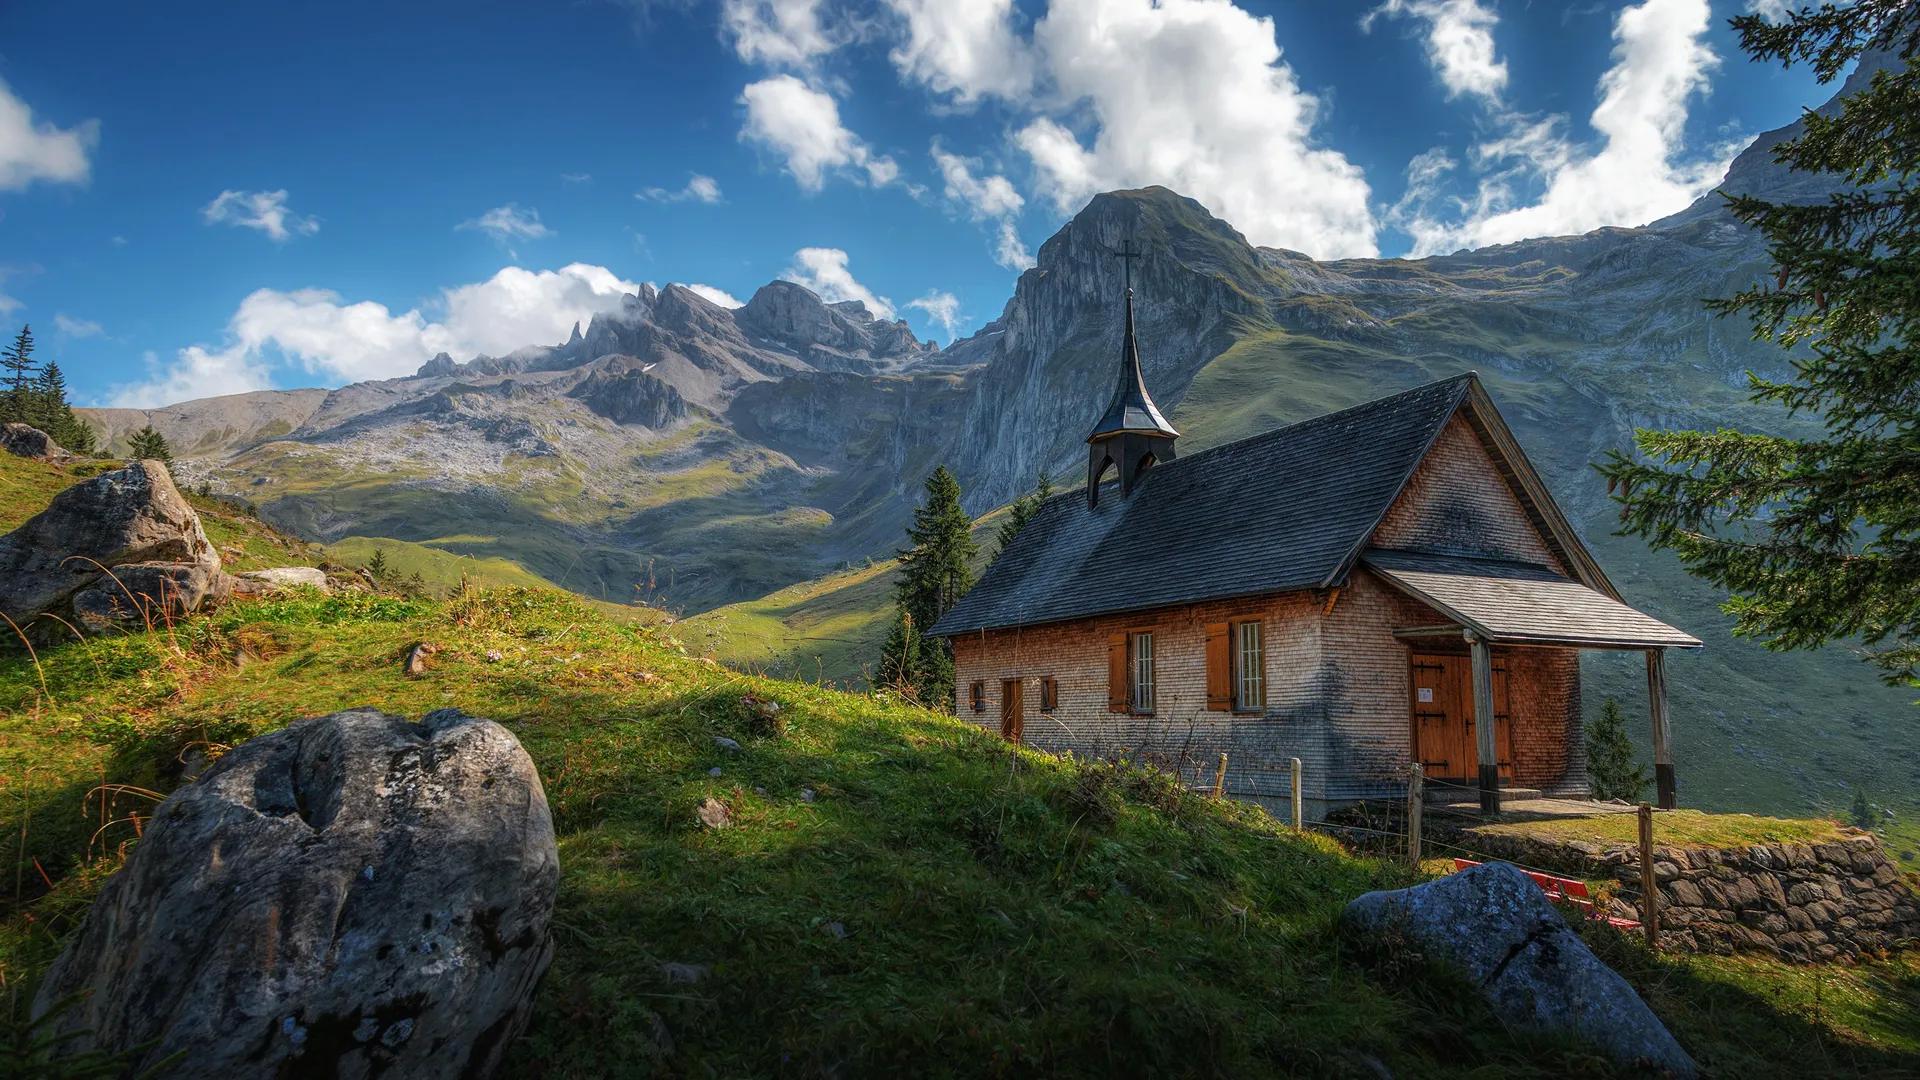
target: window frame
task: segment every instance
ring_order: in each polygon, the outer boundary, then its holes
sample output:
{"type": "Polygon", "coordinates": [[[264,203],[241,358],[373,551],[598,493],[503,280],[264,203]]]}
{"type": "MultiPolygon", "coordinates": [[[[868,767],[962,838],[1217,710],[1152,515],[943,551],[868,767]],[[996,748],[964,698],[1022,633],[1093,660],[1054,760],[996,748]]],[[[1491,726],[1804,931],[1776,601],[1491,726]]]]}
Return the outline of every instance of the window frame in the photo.
{"type": "Polygon", "coordinates": [[[1140,716],[1154,715],[1157,702],[1157,665],[1154,632],[1151,628],[1129,631],[1127,643],[1128,702],[1130,714],[1140,716]],[[1142,642],[1144,641],[1145,679],[1141,677],[1142,642]]]}
{"type": "Polygon", "coordinates": [[[973,680],[969,687],[969,692],[971,711],[984,714],[987,710],[986,689],[986,680],[973,680]]]}
{"type": "Polygon", "coordinates": [[[1229,621],[1229,645],[1230,667],[1229,674],[1232,696],[1232,713],[1257,716],[1265,711],[1267,699],[1265,637],[1263,619],[1253,618],[1229,621]],[[1243,636],[1248,628],[1252,628],[1257,665],[1253,683],[1258,692],[1258,700],[1250,704],[1247,700],[1248,680],[1246,670],[1247,658],[1243,636]]]}
{"type": "Polygon", "coordinates": [[[1051,675],[1041,676],[1040,685],[1040,703],[1039,712],[1044,713],[1052,713],[1058,709],[1058,685],[1056,677],[1051,675]]]}

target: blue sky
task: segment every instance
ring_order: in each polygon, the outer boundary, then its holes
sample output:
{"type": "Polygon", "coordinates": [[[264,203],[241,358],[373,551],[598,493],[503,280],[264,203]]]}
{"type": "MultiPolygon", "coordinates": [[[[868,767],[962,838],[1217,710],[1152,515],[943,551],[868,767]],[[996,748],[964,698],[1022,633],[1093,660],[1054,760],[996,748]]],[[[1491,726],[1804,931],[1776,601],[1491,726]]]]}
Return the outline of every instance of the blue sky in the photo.
{"type": "Polygon", "coordinates": [[[943,341],[994,318],[1038,245],[1097,190],[1159,182],[1196,197],[1258,242],[1326,256],[1401,256],[1658,218],[1709,188],[1740,144],[1830,94],[1804,75],[1748,64],[1725,23],[1751,1],[1659,0],[1580,6],[1495,0],[1387,0],[1383,4],[1249,0],[771,0],[280,5],[20,2],[0,5],[0,317],[30,324],[83,403],[147,404],[267,386],[327,385],[406,373],[441,347],[458,357],[554,340],[637,281],[695,283],[742,300],[773,277],[795,277],[833,298],[862,297],[943,341]]]}

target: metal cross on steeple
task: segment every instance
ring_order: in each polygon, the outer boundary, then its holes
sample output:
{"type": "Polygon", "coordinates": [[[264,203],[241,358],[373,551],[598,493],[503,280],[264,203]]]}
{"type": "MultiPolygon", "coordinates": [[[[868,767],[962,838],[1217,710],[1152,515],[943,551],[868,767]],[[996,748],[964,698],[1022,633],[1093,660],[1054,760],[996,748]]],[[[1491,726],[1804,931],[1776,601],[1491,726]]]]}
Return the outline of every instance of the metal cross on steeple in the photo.
{"type": "Polygon", "coordinates": [[[1123,261],[1124,275],[1126,291],[1130,295],[1132,291],[1131,282],[1131,260],[1143,258],[1145,253],[1132,248],[1131,235],[1124,246],[1121,250],[1110,253],[1123,261]]]}

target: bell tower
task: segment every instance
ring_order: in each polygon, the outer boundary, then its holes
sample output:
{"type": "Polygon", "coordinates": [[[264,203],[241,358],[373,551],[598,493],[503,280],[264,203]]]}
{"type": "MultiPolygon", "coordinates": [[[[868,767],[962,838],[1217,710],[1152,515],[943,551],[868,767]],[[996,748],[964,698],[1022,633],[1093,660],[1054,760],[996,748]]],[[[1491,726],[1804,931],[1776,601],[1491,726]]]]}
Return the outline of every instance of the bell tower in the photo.
{"type": "Polygon", "coordinates": [[[1106,411],[1087,438],[1089,448],[1087,490],[1089,507],[1097,506],[1102,476],[1110,465],[1117,468],[1121,497],[1129,496],[1142,473],[1156,463],[1173,460],[1178,433],[1161,414],[1146,390],[1136,342],[1132,302],[1131,261],[1142,256],[1130,243],[1116,254],[1125,267],[1125,324],[1118,385],[1106,411]]]}

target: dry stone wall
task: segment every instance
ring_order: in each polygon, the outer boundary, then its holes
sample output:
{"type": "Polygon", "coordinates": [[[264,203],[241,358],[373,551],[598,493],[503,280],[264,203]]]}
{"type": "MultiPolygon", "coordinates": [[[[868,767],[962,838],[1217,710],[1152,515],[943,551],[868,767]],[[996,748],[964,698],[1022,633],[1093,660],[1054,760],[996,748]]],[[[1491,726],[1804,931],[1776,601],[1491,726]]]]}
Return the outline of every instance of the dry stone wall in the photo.
{"type": "MultiPolygon", "coordinates": [[[[1863,956],[1920,937],[1920,895],[1872,836],[1852,836],[1830,843],[1757,845],[1741,849],[1655,848],[1654,874],[1660,897],[1662,943],[1706,953],[1765,952],[1793,959],[1816,960],[1863,956]]],[[[1638,867],[1623,867],[1618,873],[1638,890],[1638,867]]]]}

